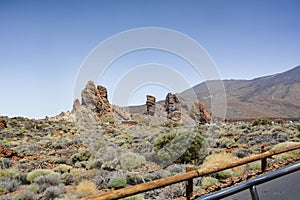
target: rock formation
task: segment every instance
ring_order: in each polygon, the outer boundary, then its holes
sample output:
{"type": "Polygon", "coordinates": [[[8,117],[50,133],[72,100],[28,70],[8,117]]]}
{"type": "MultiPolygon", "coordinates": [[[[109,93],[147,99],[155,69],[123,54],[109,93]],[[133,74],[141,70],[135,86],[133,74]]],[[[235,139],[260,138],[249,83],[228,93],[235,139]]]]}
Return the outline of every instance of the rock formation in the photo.
{"type": "Polygon", "coordinates": [[[113,118],[112,117],[112,109],[107,97],[107,91],[105,87],[99,85],[96,87],[93,81],[88,81],[85,88],[83,89],[81,93],[82,101],[81,106],[78,99],[75,100],[73,104],[73,108],[72,112],[78,120],[78,119],[87,118],[84,120],[90,120],[94,117],[97,122],[101,122],[108,121],[113,118]]]}
{"type": "Polygon", "coordinates": [[[156,98],[154,96],[148,95],[145,97],[147,98],[146,103],[146,107],[147,109],[145,113],[147,115],[154,116],[155,112],[156,102],[156,98]]]}
{"type": "Polygon", "coordinates": [[[180,121],[181,119],[181,106],[178,97],[174,94],[168,93],[165,100],[165,109],[167,113],[167,118],[174,121],[180,121]]]}
{"type": "Polygon", "coordinates": [[[198,124],[204,124],[211,123],[211,115],[207,108],[206,107],[203,103],[199,101],[195,101],[192,106],[190,113],[190,117],[195,120],[198,124]]]}
{"type": "Polygon", "coordinates": [[[5,120],[0,120],[0,129],[7,128],[7,125],[5,120]]]}

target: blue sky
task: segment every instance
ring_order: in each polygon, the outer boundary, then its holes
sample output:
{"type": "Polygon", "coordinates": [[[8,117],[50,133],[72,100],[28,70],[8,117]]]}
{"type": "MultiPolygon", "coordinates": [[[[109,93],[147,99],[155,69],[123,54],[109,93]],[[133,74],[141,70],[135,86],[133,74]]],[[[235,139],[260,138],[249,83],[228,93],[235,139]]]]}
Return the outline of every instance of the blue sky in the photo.
{"type": "MultiPolygon", "coordinates": [[[[46,116],[53,116],[63,111],[71,110],[72,106],[74,85],[80,66],[90,53],[97,45],[113,35],[133,28],[150,27],[161,27],[175,30],[184,33],[201,44],[215,63],[222,79],[251,79],[257,77],[285,71],[300,64],[300,24],[299,1],[286,0],[258,1],[227,0],[169,1],[135,1],[131,0],[121,1],[105,1],[53,0],[33,1],[1,0],[0,5],[0,78],[1,92],[0,115],[17,116],[23,116],[31,118],[42,118],[46,116]]],[[[110,82],[115,82],[121,74],[118,74],[118,67],[127,66],[128,69],[139,64],[157,62],[173,66],[188,79],[191,86],[204,81],[194,76],[187,63],[162,52],[156,51],[143,51],[120,59],[115,64],[115,69],[107,75],[107,79],[100,83],[105,85],[109,90],[113,87],[110,82]]],[[[160,99],[164,97],[167,89],[154,84],[133,92],[133,96],[130,100],[130,104],[138,104],[145,101],[144,94],[150,91],[160,99]]]]}

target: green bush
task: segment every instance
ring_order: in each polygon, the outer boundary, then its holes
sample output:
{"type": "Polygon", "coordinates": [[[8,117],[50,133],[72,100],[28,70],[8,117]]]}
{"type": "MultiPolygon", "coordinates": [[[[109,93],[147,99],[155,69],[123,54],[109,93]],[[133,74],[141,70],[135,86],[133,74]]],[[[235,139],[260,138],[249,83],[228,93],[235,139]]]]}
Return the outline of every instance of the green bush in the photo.
{"type": "Polygon", "coordinates": [[[203,177],[201,181],[201,187],[204,189],[214,185],[219,182],[219,180],[213,177],[203,177]]]}
{"type": "Polygon", "coordinates": [[[70,166],[65,164],[61,164],[59,165],[53,169],[55,172],[64,173],[70,172],[70,171],[73,167],[70,166]]]}
{"type": "Polygon", "coordinates": [[[74,163],[83,161],[87,161],[91,156],[91,154],[88,150],[84,149],[80,149],[79,152],[79,153],[74,154],[71,158],[72,162],[74,163]]]}
{"type": "Polygon", "coordinates": [[[19,179],[20,175],[20,172],[18,170],[8,169],[3,169],[5,170],[0,170],[0,179],[2,179],[6,177],[9,178],[15,179],[19,179]]]}
{"type": "Polygon", "coordinates": [[[114,188],[116,189],[121,188],[126,186],[127,182],[126,178],[122,176],[118,176],[116,175],[112,177],[109,181],[107,186],[110,188],[114,188]]]}
{"type": "Polygon", "coordinates": [[[144,156],[135,153],[129,152],[129,153],[125,153],[121,155],[120,160],[120,164],[122,169],[129,170],[139,167],[147,162],[144,156]]]}
{"type": "Polygon", "coordinates": [[[216,143],[216,146],[219,148],[232,148],[237,147],[237,145],[234,141],[234,140],[224,137],[223,137],[219,139],[218,139],[216,143]]]}
{"type": "Polygon", "coordinates": [[[176,163],[189,163],[195,160],[198,162],[202,162],[203,157],[206,155],[206,148],[203,148],[204,144],[204,137],[198,132],[187,132],[180,131],[176,132],[172,132],[161,136],[157,138],[154,144],[154,152],[156,159],[156,161],[164,166],[167,166],[171,164],[170,162],[174,161],[176,163]]]}
{"type": "Polygon", "coordinates": [[[51,171],[53,170],[43,169],[38,169],[34,170],[28,173],[27,176],[27,180],[32,183],[33,182],[35,178],[46,175],[51,175],[59,177],[60,175],[61,174],[51,171]]]}

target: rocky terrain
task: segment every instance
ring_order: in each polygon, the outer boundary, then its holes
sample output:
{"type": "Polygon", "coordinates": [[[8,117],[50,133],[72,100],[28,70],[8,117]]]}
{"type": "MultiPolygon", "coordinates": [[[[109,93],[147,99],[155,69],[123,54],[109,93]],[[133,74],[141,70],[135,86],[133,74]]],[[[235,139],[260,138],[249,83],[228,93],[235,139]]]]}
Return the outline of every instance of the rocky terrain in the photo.
{"type": "MultiPolygon", "coordinates": [[[[160,125],[146,125],[142,123],[130,127],[122,125],[110,124],[105,123],[88,128],[77,126],[76,122],[66,121],[67,117],[60,120],[52,118],[40,120],[35,120],[18,117],[14,118],[0,117],[7,127],[0,129],[0,153],[1,157],[0,168],[0,189],[1,199],[76,199],[93,194],[104,192],[116,188],[129,186],[184,172],[187,165],[197,168],[206,167],[221,160],[230,161],[248,156],[260,152],[261,145],[268,145],[268,149],[273,148],[277,145],[288,145],[300,142],[300,124],[287,122],[280,120],[273,122],[266,120],[257,120],[250,123],[236,124],[232,123],[209,125],[186,126],[177,122],[171,122],[160,125]],[[179,153],[166,153],[165,149],[182,149],[179,153]],[[223,159],[217,159],[217,155],[221,155],[223,159]],[[189,144],[183,149],[186,140],[189,144]]],[[[221,172],[208,177],[195,179],[195,189],[200,191],[226,179],[244,174],[258,169],[260,164],[252,163],[242,168],[221,172]]],[[[138,195],[133,199],[172,199],[182,196],[184,192],[184,187],[183,183],[138,195]]],[[[299,156],[299,152],[294,154],[275,158],[269,162],[277,162],[292,157],[299,156]]]]}

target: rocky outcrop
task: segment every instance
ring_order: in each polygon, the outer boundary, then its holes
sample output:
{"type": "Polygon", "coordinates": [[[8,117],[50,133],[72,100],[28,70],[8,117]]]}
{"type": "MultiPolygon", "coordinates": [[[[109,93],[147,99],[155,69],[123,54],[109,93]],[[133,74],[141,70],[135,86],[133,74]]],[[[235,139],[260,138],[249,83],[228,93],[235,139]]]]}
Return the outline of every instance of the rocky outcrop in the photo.
{"type": "Polygon", "coordinates": [[[211,115],[207,108],[206,107],[203,103],[199,101],[195,101],[192,106],[190,113],[190,117],[196,121],[196,123],[201,124],[206,124],[211,123],[211,115]]]}
{"type": "Polygon", "coordinates": [[[98,122],[103,122],[108,121],[112,119],[112,109],[107,97],[107,89],[104,87],[99,85],[96,87],[93,81],[88,81],[85,88],[81,91],[82,102],[80,106],[80,102],[77,98],[73,104],[73,108],[72,112],[78,120],[78,119],[87,118],[86,121],[90,120],[92,118],[96,118],[94,119],[98,122]]]}
{"type": "Polygon", "coordinates": [[[146,109],[147,109],[145,113],[147,115],[154,116],[155,112],[156,102],[156,98],[154,96],[148,95],[145,97],[147,98],[146,103],[146,109]]]}
{"type": "Polygon", "coordinates": [[[164,107],[165,105],[165,110],[167,113],[167,118],[174,121],[180,121],[181,119],[181,107],[180,102],[178,98],[175,94],[168,93],[166,97],[164,107]]]}
{"type": "Polygon", "coordinates": [[[7,125],[5,120],[0,120],[0,129],[8,128],[7,127],[7,125]]]}

